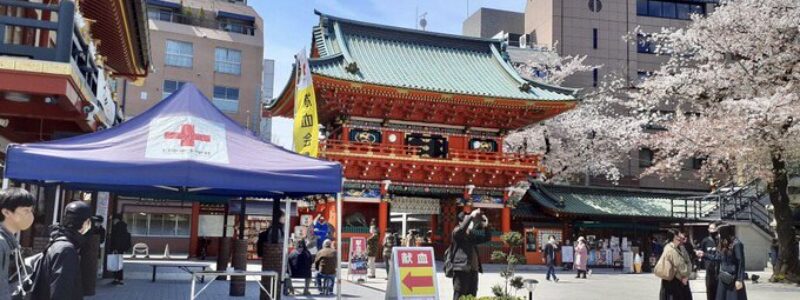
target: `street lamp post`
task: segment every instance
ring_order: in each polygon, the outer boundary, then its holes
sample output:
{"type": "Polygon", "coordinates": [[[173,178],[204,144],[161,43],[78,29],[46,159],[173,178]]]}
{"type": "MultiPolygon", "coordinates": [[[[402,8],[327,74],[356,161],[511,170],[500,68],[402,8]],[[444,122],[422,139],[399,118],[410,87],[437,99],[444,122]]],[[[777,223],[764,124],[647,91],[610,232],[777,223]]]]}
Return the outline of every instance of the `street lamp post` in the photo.
{"type": "Polygon", "coordinates": [[[526,279],[524,281],[526,289],[529,291],[529,300],[533,300],[533,294],[538,283],[538,281],[534,279],[526,279]]]}

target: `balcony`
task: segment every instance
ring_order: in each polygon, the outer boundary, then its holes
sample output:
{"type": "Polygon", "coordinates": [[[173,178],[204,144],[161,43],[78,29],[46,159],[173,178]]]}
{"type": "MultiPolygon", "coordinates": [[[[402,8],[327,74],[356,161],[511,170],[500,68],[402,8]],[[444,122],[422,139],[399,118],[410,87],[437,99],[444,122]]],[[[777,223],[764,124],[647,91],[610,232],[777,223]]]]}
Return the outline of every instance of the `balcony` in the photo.
{"type": "Polygon", "coordinates": [[[413,182],[448,185],[459,185],[472,184],[489,187],[507,187],[529,176],[537,175],[540,171],[539,157],[535,155],[507,154],[496,152],[486,152],[450,149],[444,157],[430,157],[423,155],[421,147],[398,145],[375,144],[361,143],[337,140],[321,141],[321,156],[344,163],[345,169],[345,178],[361,180],[379,180],[388,179],[400,182],[413,182]]]}
{"type": "Polygon", "coordinates": [[[43,4],[30,2],[1,0],[0,5],[0,12],[5,12],[0,18],[0,55],[26,58],[34,60],[67,63],[72,65],[79,75],[81,83],[85,84],[92,96],[96,96],[99,72],[94,60],[94,55],[75,21],[75,4],[67,0],[58,5],[43,4]],[[23,11],[29,14],[34,11],[39,18],[30,18],[22,16],[8,16],[15,14],[24,16],[23,11]]]}
{"type": "Polygon", "coordinates": [[[215,18],[210,18],[205,15],[214,13],[212,12],[205,12],[199,13],[194,10],[185,8],[183,12],[179,12],[175,10],[162,8],[150,7],[148,10],[148,19],[179,24],[202,27],[240,34],[253,36],[256,32],[256,28],[250,23],[242,21],[219,17],[215,18]]]}
{"type": "Polygon", "coordinates": [[[103,113],[99,113],[98,90],[106,89],[101,80],[102,70],[96,63],[96,51],[88,37],[89,23],[77,13],[74,1],[63,1],[59,4],[46,4],[22,1],[0,0],[0,118],[8,120],[7,126],[0,129],[0,135],[15,142],[24,142],[46,140],[96,130],[101,121],[108,123],[103,113]]]}

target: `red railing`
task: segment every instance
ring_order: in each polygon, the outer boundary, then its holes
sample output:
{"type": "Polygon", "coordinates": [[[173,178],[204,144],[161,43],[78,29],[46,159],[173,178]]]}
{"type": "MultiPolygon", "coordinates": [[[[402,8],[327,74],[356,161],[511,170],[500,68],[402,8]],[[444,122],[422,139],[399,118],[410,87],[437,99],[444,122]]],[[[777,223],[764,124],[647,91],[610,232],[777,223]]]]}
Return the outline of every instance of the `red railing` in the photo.
{"type": "Polygon", "coordinates": [[[539,157],[535,155],[493,152],[487,152],[471,150],[449,149],[447,154],[443,157],[423,157],[419,154],[422,152],[421,147],[415,146],[374,144],[353,142],[337,140],[328,140],[320,142],[321,152],[324,154],[330,153],[339,154],[345,153],[360,154],[368,154],[376,156],[395,157],[405,157],[431,159],[454,162],[470,162],[493,163],[500,165],[512,165],[529,166],[533,167],[539,165],[539,157]]]}

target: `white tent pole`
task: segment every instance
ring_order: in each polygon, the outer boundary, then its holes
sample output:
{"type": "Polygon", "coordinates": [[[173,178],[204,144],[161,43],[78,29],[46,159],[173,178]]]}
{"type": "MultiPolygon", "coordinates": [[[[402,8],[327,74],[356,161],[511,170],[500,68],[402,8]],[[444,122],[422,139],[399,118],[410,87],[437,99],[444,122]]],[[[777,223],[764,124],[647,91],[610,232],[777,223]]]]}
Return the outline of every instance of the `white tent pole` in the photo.
{"type": "Polygon", "coordinates": [[[341,286],[342,282],[341,277],[342,247],[342,228],[343,224],[342,215],[342,193],[337,193],[336,205],[337,205],[336,211],[337,217],[336,215],[337,224],[336,228],[337,232],[336,238],[337,256],[336,254],[337,260],[336,268],[337,272],[336,287],[337,288],[336,297],[337,300],[341,300],[341,286]]]}
{"type": "MultiPolygon", "coordinates": [[[[292,198],[285,198],[286,204],[285,212],[284,217],[284,223],[283,246],[283,255],[281,272],[281,276],[285,275],[287,271],[288,256],[289,240],[289,233],[291,217],[291,210],[290,212],[292,198]]],[[[277,203],[274,205],[278,205],[277,203]]]]}
{"type": "Polygon", "coordinates": [[[56,185],[55,198],[53,210],[53,215],[52,224],[54,225],[58,223],[58,214],[60,209],[61,193],[61,187],[60,185],[56,185]]]}
{"type": "Polygon", "coordinates": [[[2,190],[5,190],[9,188],[9,179],[7,178],[3,178],[2,183],[2,190]]]}
{"type": "Polygon", "coordinates": [[[408,223],[408,215],[407,213],[403,213],[402,216],[401,230],[400,237],[403,238],[407,233],[408,227],[407,229],[408,223]]]}

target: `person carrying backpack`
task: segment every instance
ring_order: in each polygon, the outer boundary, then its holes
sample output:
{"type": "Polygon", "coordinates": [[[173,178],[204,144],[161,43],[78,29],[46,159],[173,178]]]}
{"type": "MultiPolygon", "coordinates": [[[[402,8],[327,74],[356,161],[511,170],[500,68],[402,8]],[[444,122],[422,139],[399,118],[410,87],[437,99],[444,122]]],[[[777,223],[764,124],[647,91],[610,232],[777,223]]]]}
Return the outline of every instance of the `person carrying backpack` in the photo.
{"type": "Polygon", "coordinates": [[[6,190],[0,190],[0,269],[0,300],[11,299],[12,291],[8,273],[11,266],[20,255],[20,248],[17,240],[14,235],[29,228],[32,224],[34,219],[32,208],[34,201],[33,197],[26,190],[18,188],[13,188],[6,190]]]}
{"type": "MultiPolygon", "coordinates": [[[[121,258],[124,253],[130,250],[132,243],[130,234],[127,228],[127,223],[124,222],[119,215],[114,215],[112,228],[111,232],[111,236],[109,240],[109,254],[118,254],[121,258]]],[[[124,269],[114,272],[114,280],[111,284],[120,285],[124,285],[123,281],[124,269]]]]}
{"type": "Polygon", "coordinates": [[[32,294],[32,300],[48,300],[52,299],[65,300],[72,300],[83,299],[82,279],[80,269],[80,247],[84,242],[84,236],[91,228],[92,209],[89,205],[81,201],[75,201],[67,204],[60,224],[51,226],[50,240],[34,270],[34,280],[32,294]]]}

